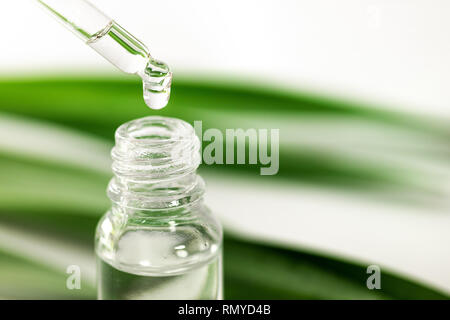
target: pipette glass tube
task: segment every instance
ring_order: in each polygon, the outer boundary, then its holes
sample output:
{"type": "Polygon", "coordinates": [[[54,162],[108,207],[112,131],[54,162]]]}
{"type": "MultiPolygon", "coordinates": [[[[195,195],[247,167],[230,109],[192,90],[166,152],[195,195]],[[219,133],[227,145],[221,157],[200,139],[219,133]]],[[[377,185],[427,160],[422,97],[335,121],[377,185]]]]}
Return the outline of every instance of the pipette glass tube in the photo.
{"type": "Polygon", "coordinates": [[[93,49],[123,72],[140,76],[143,82],[144,99],[147,105],[153,109],[160,109],[167,105],[170,95],[172,76],[170,69],[165,63],[152,58],[147,47],[130,33],[86,0],[37,0],[42,6],[93,49]]]}

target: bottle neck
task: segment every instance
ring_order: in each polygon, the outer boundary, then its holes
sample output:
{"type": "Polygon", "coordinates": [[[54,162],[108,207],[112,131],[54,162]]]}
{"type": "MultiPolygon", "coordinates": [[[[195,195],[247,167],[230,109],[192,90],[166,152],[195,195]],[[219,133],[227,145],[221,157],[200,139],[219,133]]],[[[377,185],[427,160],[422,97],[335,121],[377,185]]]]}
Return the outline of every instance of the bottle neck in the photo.
{"type": "Polygon", "coordinates": [[[191,125],[181,120],[162,117],[147,117],[129,122],[124,124],[117,129],[115,137],[116,143],[112,151],[113,169],[114,176],[108,187],[108,196],[116,207],[128,212],[139,212],[150,215],[158,211],[176,211],[181,208],[191,205],[201,200],[204,192],[204,181],[195,173],[200,161],[200,143],[191,125]]]}

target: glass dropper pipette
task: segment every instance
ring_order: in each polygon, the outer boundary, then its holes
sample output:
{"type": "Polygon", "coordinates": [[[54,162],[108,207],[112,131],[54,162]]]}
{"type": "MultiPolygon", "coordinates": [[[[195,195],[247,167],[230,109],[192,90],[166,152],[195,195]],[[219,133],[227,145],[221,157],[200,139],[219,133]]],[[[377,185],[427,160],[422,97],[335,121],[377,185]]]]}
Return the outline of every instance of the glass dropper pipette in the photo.
{"type": "Polygon", "coordinates": [[[168,66],[164,63],[152,58],[147,48],[144,44],[89,2],[85,0],[37,0],[42,6],[93,49],[123,72],[140,76],[143,82],[144,99],[147,105],[153,109],[160,109],[167,105],[170,95],[172,78],[172,74],[168,66]]]}

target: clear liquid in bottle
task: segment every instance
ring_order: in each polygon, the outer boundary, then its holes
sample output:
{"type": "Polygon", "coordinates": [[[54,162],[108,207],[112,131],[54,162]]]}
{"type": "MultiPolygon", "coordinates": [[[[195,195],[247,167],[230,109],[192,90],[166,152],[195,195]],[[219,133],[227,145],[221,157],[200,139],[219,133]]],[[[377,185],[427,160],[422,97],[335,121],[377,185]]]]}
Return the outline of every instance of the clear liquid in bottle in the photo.
{"type": "Polygon", "coordinates": [[[175,235],[171,232],[134,230],[126,232],[118,242],[113,262],[108,260],[102,252],[97,252],[98,298],[110,300],[213,300],[222,299],[222,289],[221,250],[208,250],[205,244],[207,240],[199,238],[197,234],[190,232],[179,232],[175,235]],[[204,255],[191,252],[199,249],[205,250],[204,255]]]}
{"type": "Polygon", "coordinates": [[[97,274],[102,276],[99,282],[99,299],[114,300],[216,300],[222,298],[219,286],[220,281],[219,258],[216,259],[203,266],[192,269],[179,274],[169,275],[163,273],[151,275],[140,275],[134,270],[121,270],[104,261],[99,258],[98,265],[98,270],[97,274]]]}

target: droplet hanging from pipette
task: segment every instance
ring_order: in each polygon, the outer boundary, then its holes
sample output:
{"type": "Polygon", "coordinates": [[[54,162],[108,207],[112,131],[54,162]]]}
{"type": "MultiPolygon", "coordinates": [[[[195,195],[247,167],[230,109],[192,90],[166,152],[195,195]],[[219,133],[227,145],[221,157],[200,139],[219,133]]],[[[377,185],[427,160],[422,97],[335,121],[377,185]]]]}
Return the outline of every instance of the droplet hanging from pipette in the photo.
{"type": "Polygon", "coordinates": [[[122,71],[131,74],[136,74],[142,79],[143,87],[143,95],[146,105],[152,109],[160,109],[166,106],[170,97],[172,74],[167,64],[152,58],[146,46],[118,24],[113,21],[111,21],[106,28],[87,41],[88,45],[99,53],[105,58],[122,71]]]}
{"type": "Polygon", "coordinates": [[[150,58],[144,71],[139,74],[141,76],[143,83],[143,92],[144,100],[148,107],[155,109],[160,109],[166,106],[170,98],[171,87],[172,79],[172,73],[169,68],[164,62],[154,59],[150,57],[150,58]]]}
{"type": "Polygon", "coordinates": [[[142,78],[143,84],[143,94],[145,103],[152,109],[160,109],[166,106],[170,97],[172,74],[168,66],[164,63],[152,58],[146,46],[129,32],[107,16],[86,0],[73,0],[69,1],[49,0],[38,0],[42,7],[49,12],[73,32],[82,39],[93,49],[123,72],[130,74],[137,74],[142,78]]]}

